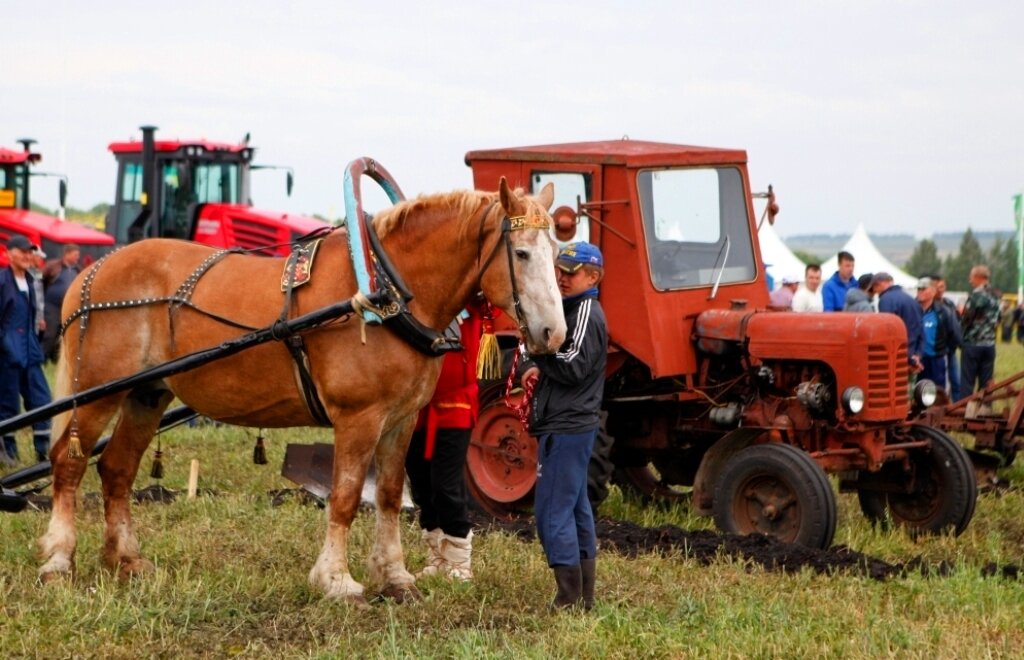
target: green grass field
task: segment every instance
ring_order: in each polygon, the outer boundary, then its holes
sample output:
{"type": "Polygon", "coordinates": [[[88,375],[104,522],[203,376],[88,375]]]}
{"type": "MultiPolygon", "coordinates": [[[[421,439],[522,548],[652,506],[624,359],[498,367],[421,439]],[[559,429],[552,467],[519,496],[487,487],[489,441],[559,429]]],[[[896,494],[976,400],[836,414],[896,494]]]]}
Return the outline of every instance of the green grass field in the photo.
{"type": "MultiPolygon", "coordinates": [[[[539,546],[498,532],[477,536],[474,555],[475,581],[470,585],[433,580],[420,583],[425,599],[415,604],[377,603],[367,611],[324,600],[305,580],[323,539],[324,512],[295,502],[272,508],[267,491],[294,486],[278,474],[286,442],[329,440],[325,431],[304,429],[268,433],[269,466],[256,466],[250,461],[255,431],[231,427],[202,426],[175,430],[163,436],[166,487],[184,489],[191,459],[201,461],[201,486],[218,495],[134,507],[139,540],[158,570],[146,580],[120,583],[98,563],[102,518],[99,502],[86,494],[79,513],[78,573],[74,582],[39,586],[35,542],[46,527],[47,513],[0,514],[0,657],[505,657],[945,657],[954,658],[1017,657],[1024,655],[1024,582],[981,575],[986,564],[1024,564],[1024,470],[1017,464],[1002,474],[1016,488],[980,496],[974,520],[963,536],[910,539],[905,533],[876,530],[863,519],[854,496],[842,494],[836,543],[891,562],[951,563],[953,573],[944,577],[915,574],[882,582],[854,575],[779,574],[727,557],[705,567],[683,555],[625,558],[606,551],[599,559],[598,604],[589,615],[548,612],[553,585],[539,546]]],[[[693,516],[687,506],[643,508],[614,489],[599,514],[652,526],[669,523],[691,529],[712,528],[711,521],[693,516]]],[[[373,529],[372,515],[360,513],[352,534],[353,571],[361,580],[373,529]]],[[[997,377],[1024,369],[1024,348],[998,345],[997,377]]],[[[407,520],[403,532],[408,564],[414,570],[422,566],[425,554],[414,525],[407,520]]],[[[90,469],[83,492],[98,493],[98,477],[90,469]]],[[[136,487],[150,485],[148,458],[136,487]]],[[[20,440],[22,455],[31,453],[27,435],[20,440]]]]}

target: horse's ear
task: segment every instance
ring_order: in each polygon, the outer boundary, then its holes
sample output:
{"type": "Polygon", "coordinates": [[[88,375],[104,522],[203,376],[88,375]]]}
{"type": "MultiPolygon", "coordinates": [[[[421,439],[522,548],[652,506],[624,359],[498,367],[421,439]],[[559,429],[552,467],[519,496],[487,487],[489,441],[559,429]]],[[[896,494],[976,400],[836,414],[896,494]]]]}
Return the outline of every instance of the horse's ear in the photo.
{"type": "Polygon", "coordinates": [[[513,213],[514,192],[509,187],[506,178],[502,176],[499,182],[499,196],[500,202],[504,210],[509,213],[513,213]]]}
{"type": "Polygon", "coordinates": [[[550,210],[554,200],[554,187],[553,182],[548,182],[543,188],[537,198],[538,202],[547,210],[550,210]]]}

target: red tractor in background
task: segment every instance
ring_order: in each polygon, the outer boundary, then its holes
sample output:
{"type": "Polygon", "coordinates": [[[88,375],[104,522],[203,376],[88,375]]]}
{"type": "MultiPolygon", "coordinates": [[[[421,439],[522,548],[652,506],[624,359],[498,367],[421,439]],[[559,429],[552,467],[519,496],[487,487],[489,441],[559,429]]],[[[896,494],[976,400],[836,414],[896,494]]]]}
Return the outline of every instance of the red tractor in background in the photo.
{"type": "Polygon", "coordinates": [[[323,221],[302,216],[254,209],[251,202],[250,175],[253,169],[287,169],[287,192],[291,193],[293,177],[290,169],[252,164],[254,149],[248,145],[248,135],[239,145],[199,140],[155,140],[156,127],[142,126],[142,141],[116,142],[108,145],[118,164],[115,201],[106,218],[106,231],[119,244],[152,237],[169,237],[188,240],[216,247],[238,247],[255,250],[270,255],[286,255],[291,241],[325,225],[323,221]]]}
{"type": "MultiPolygon", "coordinates": [[[[936,401],[935,384],[921,380],[911,392],[905,327],[895,315],[840,313],[801,314],[767,311],[768,296],[744,151],[624,140],[468,152],[465,159],[478,189],[494,190],[501,176],[533,192],[554,181],[556,239],[588,240],[602,248],[607,270],[599,295],[608,319],[610,341],[604,404],[606,416],[591,465],[591,498],[602,500],[612,475],[623,487],[649,498],[692,498],[692,506],[728,532],[761,533],[815,547],[830,546],[836,526],[836,499],[828,474],[838,475],[841,489],[856,491],[864,514],[876,521],[892,521],[918,531],[964,530],[973,516],[977,489],[972,465],[962,447],[941,429],[907,420],[936,401]]],[[[503,382],[481,389],[481,411],[467,459],[467,484],[477,503],[494,515],[509,516],[530,506],[536,470],[536,443],[503,400],[503,382]]]]}
{"type": "Polygon", "coordinates": [[[26,236],[33,244],[39,246],[49,257],[61,257],[60,248],[65,244],[74,243],[80,246],[83,262],[88,263],[110,250],[113,240],[104,233],[84,225],[36,212],[31,210],[30,184],[32,177],[41,176],[59,177],[59,197],[61,210],[65,205],[67,190],[67,179],[62,175],[32,171],[33,167],[41,161],[41,154],[32,151],[33,139],[21,139],[22,151],[12,150],[0,147],[0,267],[6,267],[8,263],[6,248],[2,247],[12,235],[19,234],[26,236]]]}

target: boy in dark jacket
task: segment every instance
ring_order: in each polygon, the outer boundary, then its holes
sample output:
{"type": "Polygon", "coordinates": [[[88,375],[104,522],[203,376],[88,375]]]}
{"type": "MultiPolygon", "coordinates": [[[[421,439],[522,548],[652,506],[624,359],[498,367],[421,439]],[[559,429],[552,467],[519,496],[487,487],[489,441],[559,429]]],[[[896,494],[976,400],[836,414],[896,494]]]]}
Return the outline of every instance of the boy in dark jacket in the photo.
{"type": "Polygon", "coordinates": [[[597,299],[597,287],[603,276],[603,258],[598,248],[588,243],[574,243],[560,250],[556,263],[567,327],[567,339],[556,354],[537,356],[523,375],[524,387],[535,386],[529,428],[538,441],[538,460],[534,507],[538,536],[555,576],[557,592],[552,605],[560,609],[580,605],[585,609],[592,608],[596,567],[596,537],[593,514],[587,494],[587,473],[591,454],[600,425],[599,416],[603,393],[607,348],[607,331],[604,313],[597,299]]]}

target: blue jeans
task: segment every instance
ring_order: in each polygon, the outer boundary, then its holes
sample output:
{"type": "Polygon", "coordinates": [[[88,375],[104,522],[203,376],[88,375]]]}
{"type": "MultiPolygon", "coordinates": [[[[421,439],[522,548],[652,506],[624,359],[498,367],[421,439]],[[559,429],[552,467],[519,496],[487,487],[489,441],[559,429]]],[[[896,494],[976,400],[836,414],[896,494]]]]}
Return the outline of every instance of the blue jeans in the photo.
{"type": "Polygon", "coordinates": [[[550,567],[578,565],[581,559],[596,558],[596,534],[593,514],[587,493],[588,467],[597,432],[595,430],[579,434],[546,434],[538,438],[538,469],[535,493],[534,509],[538,535],[550,567]]]}
{"type": "Polygon", "coordinates": [[[946,356],[930,356],[924,355],[922,358],[923,371],[918,375],[918,379],[928,379],[934,382],[937,387],[945,388],[946,380],[946,356]]]}
{"type": "Polygon", "coordinates": [[[948,354],[948,361],[947,365],[948,369],[949,389],[952,400],[957,402],[962,396],[960,360],[957,355],[957,351],[955,350],[948,354]]]}

